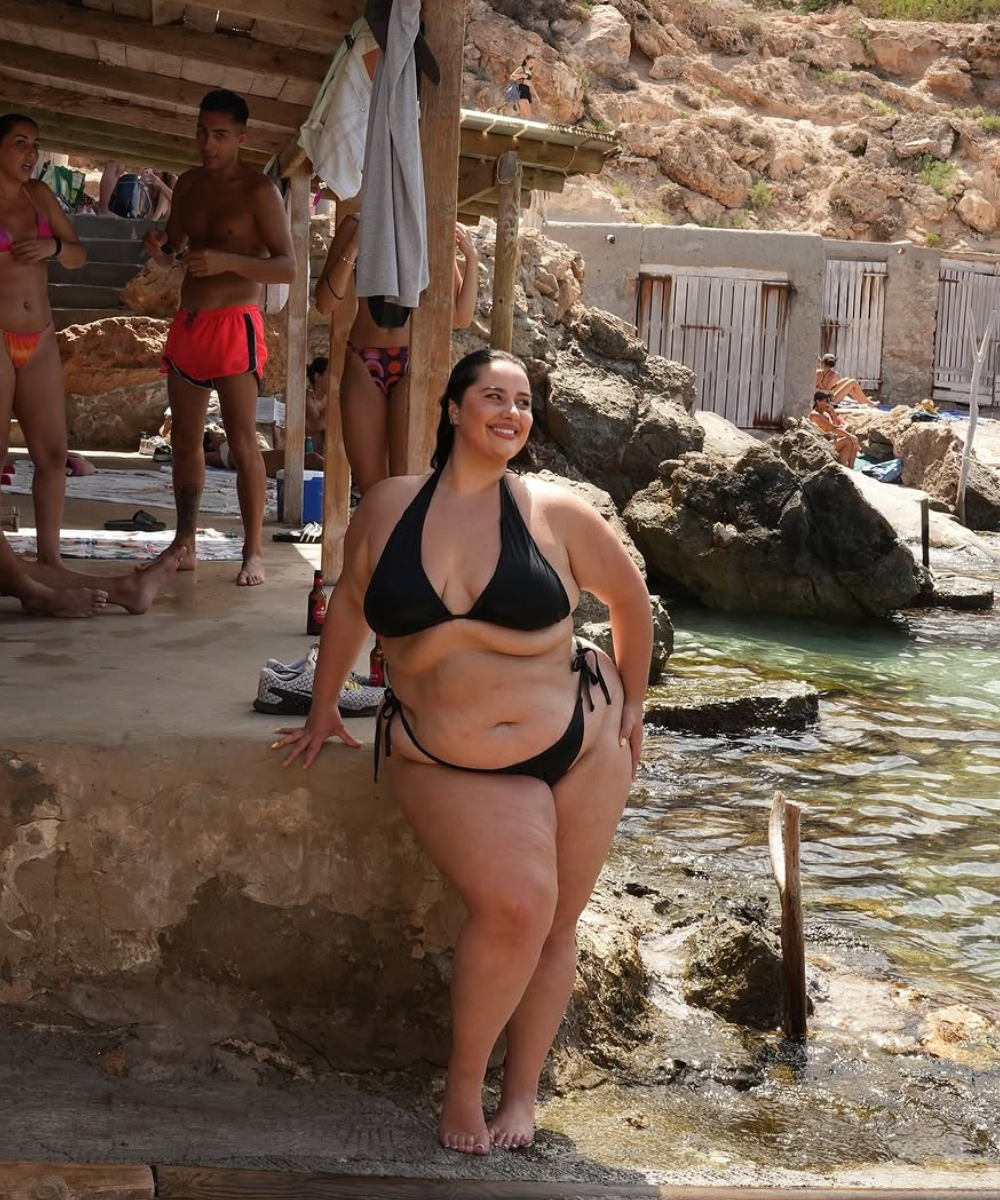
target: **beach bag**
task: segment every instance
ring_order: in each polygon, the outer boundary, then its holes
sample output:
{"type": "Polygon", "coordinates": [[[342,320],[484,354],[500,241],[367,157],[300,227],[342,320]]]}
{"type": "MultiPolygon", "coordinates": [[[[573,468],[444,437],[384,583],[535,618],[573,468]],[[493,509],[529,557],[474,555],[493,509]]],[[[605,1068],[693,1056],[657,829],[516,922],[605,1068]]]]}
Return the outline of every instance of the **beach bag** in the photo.
{"type": "Polygon", "coordinates": [[[125,173],[119,177],[108,204],[111,211],[122,218],[139,219],[146,217],[152,209],[152,202],[148,191],[137,174],[125,173]]]}
{"type": "Polygon", "coordinates": [[[520,86],[518,82],[512,80],[505,86],[503,95],[505,100],[510,103],[516,104],[520,97],[520,86]]]}

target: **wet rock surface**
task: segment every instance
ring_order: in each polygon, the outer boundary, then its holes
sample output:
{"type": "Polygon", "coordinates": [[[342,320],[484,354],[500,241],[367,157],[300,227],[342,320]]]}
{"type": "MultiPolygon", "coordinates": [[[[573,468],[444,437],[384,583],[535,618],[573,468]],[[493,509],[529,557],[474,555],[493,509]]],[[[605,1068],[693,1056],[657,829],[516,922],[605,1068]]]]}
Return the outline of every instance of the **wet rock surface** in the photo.
{"type": "Polygon", "coordinates": [[[742,678],[735,672],[722,677],[708,678],[670,678],[647,692],[645,707],[645,721],[654,726],[675,731],[711,734],[739,734],[754,730],[802,730],[818,720],[819,693],[807,684],[792,680],[742,678]]]}

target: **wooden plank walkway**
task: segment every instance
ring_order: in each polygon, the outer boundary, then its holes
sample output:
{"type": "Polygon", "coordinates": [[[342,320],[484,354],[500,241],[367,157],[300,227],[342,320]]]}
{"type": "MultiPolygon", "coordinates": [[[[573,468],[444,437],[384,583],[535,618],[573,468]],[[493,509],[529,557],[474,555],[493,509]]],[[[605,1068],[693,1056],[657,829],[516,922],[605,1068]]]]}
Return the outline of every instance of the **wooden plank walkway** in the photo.
{"type": "Polygon", "coordinates": [[[332,1174],[209,1169],[193,1167],[0,1163],[0,1200],[240,1200],[570,1200],[996,1200],[997,1188],[968,1189],[764,1187],[713,1186],[600,1185],[572,1182],[546,1182],[337,1176],[332,1174]]]}

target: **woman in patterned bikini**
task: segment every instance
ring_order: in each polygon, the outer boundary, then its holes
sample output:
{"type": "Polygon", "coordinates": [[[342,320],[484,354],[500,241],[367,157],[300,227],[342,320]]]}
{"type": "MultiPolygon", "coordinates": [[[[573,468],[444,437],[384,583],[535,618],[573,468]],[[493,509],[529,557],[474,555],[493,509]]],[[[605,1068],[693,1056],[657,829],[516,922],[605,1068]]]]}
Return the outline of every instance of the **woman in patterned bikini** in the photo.
{"type": "Polygon", "coordinates": [[[38,128],[32,119],[16,114],[0,116],[0,462],[6,452],[11,416],[19,420],[34,466],[33,494],[39,563],[51,566],[59,565],[59,537],[65,492],[67,438],[62,370],[48,296],[47,261],[55,259],[68,268],[80,268],[87,255],[49,187],[31,177],[39,156],[38,128]]]}
{"type": "MultiPolygon", "coordinates": [[[[357,303],[357,312],[351,328],[340,391],[344,445],[355,485],[362,496],[382,479],[406,473],[406,406],[398,402],[400,386],[406,387],[410,330],[409,311],[386,302],[364,299],[357,303]]],[[[326,263],[316,285],[316,305],[321,314],[331,314],[345,299],[354,304],[353,273],[358,251],[359,218],[353,214],[343,220],[329,247],[326,263]]],[[[456,225],[456,245],[464,259],[464,268],[455,267],[454,328],[468,328],[474,315],[478,291],[478,257],[472,239],[464,225],[456,225]]]]}

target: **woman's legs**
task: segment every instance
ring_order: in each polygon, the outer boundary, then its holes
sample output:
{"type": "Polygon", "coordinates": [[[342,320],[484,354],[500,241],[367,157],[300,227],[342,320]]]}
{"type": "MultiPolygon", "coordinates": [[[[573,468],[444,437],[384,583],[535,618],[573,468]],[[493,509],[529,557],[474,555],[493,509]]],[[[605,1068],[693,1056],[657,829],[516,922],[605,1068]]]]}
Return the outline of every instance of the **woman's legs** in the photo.
{"type": "Polygon", "coordinates": [[[39,563],[56,565],[60,562],[59,541],[66,483],[67,436],[62,369],[54,330],[51,326],[42,334],[32,357],[16,374],[13,411],[23,431],[34,469],[32,492],[37,532],[37,551],[39,563]]]}
{"type": "Polygon", "coordinates": [[[452,1047],[440,1128],[442,1145],[466,1153],[487,1153],[491,1145],[482,1110],[482,1086],[490,1053],[534,973],[556,909],[556,819],[551,790],[537,779],[472,773],[407,761],[398,753],[387,761],[393,793],[425,851],[458,890],[469,913],[455,949],[451,988],[453,1023],[452,1047]]]}
{"type": "Polygon", "coordinates": [[[558,900],[555,915],[532,978],[508,1025],[501,1101],[488,1126],[496,1147],[515,1148],[531,1143],[534,1131],[534,1112],[540,1074],[559,1027],[574,984],[577,958],[576,924],[589,899],[604,862],[631,787],[631,758],[629,748],[618,745],[621,700],[606,709],[600,697],[598,710],[587,718],[602,714],[602,726],[596,741],[553,788],[557,825],[558,900]]]}
{"type": "MultiPolygon", "coordinates": [[[[91,596],[103,597],[99,605],[91,605],[94,611],[103,608],[105,603],[118,606],[135,615],[146,612],[161,589],[175,574],[187,552],[184,547],[170,547],[142,572],[130,572],[120,575],[100,576],[82,572],[75,572],[60,566],[53,566],[21,561],[20,567],[33,583],[62,596],[87,590],[91,596]]],[[[90,615],[90,612],[69,614],[60,612],[54,615],[90,615]]]]}
{"type": "MultiPolygon", "coordinates": [[[[388,404],[388,468],[390,477],[408,474],[408,406],[409,374],[393,387],[388,404]]],[[[427,469],[428,463],[421,463],[416,468],[417,473],[427,469]]]]}
{"type": "Polygon", "coordinates": [[[518,104],[518,111],[519,115],[522,119],[529,120],[531,119],[531,104],[530,100],[524,99],[519,99],[518,104]]]}
{"type": "Polygon", "coordinates": [[[124,172],[124,167],[120,162],[110,161],[105,164],[100,181],[98,214],[102,216],[114,216],[109,207],[111,198],[119,178],[124,172]]]}
{"type": "Polygon", "coordinates": [[[362,495],[388,475],[387,439],[388,435],[388,403],[381,389],[375,382],[357,353],[349,347],[346,353],[340,391],[340,397],[344,445],[355,483],[362,495]]]}

